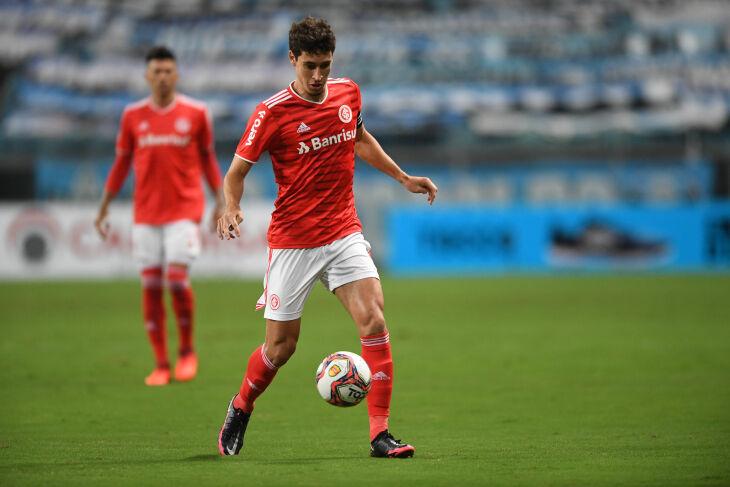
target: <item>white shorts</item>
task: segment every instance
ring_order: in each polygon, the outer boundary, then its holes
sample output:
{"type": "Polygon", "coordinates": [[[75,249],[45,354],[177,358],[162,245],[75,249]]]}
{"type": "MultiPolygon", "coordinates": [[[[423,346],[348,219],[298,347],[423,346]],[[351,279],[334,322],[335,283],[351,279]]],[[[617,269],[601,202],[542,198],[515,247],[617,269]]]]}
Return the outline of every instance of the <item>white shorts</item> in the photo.
{"type": "Polygon", "coordinates": [[[189,265],[200,255],[201,247],[201,237],[198,223],[188,220],[181,220],[162,225],[135,224],[132,230],[133,256],[138,266],[142,269],[153,267],[159,267],[171,262],[189,265]]]}
{"type": "Polygon", "coordinates": [[[264,292],[256,304],[256,309],[265,308],[264,317],[271,320],[284,321],[296,319],[302,316],[304,304],[318,279],[331,291],[347,283],[370,277],[379,278],[378,272],[370,254],[371,246],[359,232],[342,238],[323,246],[313,248],[293,249],[268,249],[269,259],[267,272],[264,279],[264,292]]]}

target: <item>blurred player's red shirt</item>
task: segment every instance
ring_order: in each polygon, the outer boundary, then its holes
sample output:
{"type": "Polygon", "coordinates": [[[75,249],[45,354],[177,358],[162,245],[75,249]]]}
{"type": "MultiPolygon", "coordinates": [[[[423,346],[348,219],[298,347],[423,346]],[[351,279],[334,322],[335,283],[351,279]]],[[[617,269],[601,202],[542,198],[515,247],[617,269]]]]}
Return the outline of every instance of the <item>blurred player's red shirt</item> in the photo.
{"type": "Polygon", "coordinates": [[[353,189],[355,135],[360,122],[361,99],[359,87],[349,79],[339,78],[327,80],[327,94],[322,102],[312,102],[301,97],[293,90],[292,85],[259,104],[251,116],[236,151],[236,156],[252,163],[257,162],[264,151],[269,151],[278,188],[278,194],[268,233],[269,248],[309,248],[325,245],[345,236],[363,230],[355,209],[353,189]]]}
{"type": "Polygon", "coordinates": [[[201,178],[201,171],[205,176],[211,189],[215,190],[221,187],[221,173],[215,157],[212,123],[206,105],[183,95],[177,94],[173,104],[163,108],[156,107],[149,97],[127,106],[123,112],[116,144],[117,156],[108,177],[105,189],[115,196],[121,188],[132,164],[134,169],[134,222],[140,224],[159,225],[183,219],[198,221],[202,219],[205,201],[201,178]]]}

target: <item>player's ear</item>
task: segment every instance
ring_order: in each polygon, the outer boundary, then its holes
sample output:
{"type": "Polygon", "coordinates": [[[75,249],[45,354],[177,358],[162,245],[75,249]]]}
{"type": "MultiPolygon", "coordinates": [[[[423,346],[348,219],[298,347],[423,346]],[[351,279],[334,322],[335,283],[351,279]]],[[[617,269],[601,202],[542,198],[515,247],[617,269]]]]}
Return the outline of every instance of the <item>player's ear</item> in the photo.
{"type": "Polygon", "coordinates": [[[290,50],[289,51],[289,56],[290,62],[292,66],[296,66],[296,62],[297,58],[294,53],[290,50]]]}

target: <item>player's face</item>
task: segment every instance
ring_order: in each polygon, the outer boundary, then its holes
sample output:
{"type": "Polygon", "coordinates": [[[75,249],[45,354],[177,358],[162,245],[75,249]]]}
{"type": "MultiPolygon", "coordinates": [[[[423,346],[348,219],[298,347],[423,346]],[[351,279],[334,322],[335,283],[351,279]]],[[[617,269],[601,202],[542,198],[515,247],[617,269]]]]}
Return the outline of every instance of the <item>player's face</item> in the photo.
{"type": "Polygon", "coordinates": [[[154,96],[164,98],[173,93],[178,78],[178,74],[175,61],[171,59],[151,59],[147,65],[147,70],[145,74],[145,78],[151,89],[154,96]]]}
{"type": "Polygon", "coordinates": [[[331,52],[323,54],[312,54],[304,51],[297,59],[290,50],[289,55],[291,64],[296,68],[296,75],[295,88],[300,95],[313,101],[319,101],[325,96],[326,84],[332,64],[333,56],[331,52]]]}

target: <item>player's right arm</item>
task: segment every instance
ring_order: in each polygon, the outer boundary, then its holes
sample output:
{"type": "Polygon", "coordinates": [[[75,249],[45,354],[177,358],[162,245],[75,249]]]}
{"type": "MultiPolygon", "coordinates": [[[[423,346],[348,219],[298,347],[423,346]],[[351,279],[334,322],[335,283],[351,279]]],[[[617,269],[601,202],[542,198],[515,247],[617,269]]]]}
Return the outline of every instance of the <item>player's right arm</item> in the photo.
{"type": "Polygon", "coordinates": [[[244,189],[244,179],[251,168],[254,164],[235,155],[223,181],[223,191],[225,203],[225,209],[222,215],[218,220],[217,225],[217,231],[219,238],[228,240],[232,238],[240,237],[240,230],[239,225],[243,219],[240,203],[244,189]]]}
{"type": "Polygon", "coordinates": [[[244,189],[244,178],[254,164],[259,160],[260,156],[268,147],[278,132],[279,128],[277,123],[264,102],[259,104],[250,117],[246,128],[237,147],[235,155],[223,181],[223,192],[225,203],[225,209],[223,215],[219,218],[217,226],[217,234],[221,240],[240,237],[240,230],[239,225],[243,219],[240,204],[244,189]]]}
{"type": "Polygon", "coordinates": [[[94,225],[102,239],[107,239],[109,228],[109,224],[107,220],[108,212],[108,206],[119,191],[123,185],[131,166],[133,145],[133,135],[130,128],[129,112],[125,110],[122,117],[116,143],[116,157],[107,179],[96,219],[94,221],[94,225]]]}

